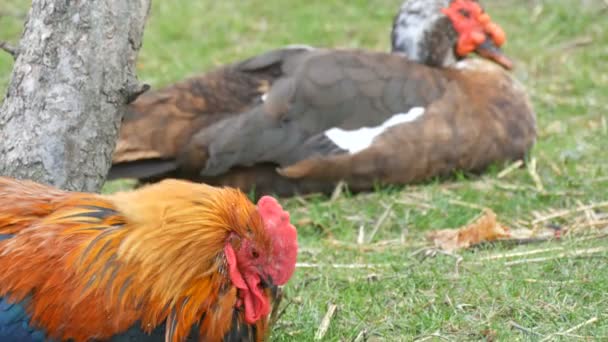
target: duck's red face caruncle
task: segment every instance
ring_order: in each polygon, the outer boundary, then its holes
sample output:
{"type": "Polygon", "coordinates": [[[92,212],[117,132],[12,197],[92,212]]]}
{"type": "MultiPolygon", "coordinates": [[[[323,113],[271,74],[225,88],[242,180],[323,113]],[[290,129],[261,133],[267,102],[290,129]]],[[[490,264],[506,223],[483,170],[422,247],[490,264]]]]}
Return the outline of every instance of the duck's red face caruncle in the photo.
{"type": "Polygon", "coordinates": [[[451,21],[454,28],[458,34],[458,41],[455,49],[457,56],[464,57],[473,51],[485,58],[490,59],[508,69],[511,69],[513,64],[502,52],[500,48],[506,40],[505,34],[501,27],[493,22],[488,14],[484,12],[480,5],[476,1],[470,0],[454,0],[448,8],[441,9],[442,11],[451,21]]]}

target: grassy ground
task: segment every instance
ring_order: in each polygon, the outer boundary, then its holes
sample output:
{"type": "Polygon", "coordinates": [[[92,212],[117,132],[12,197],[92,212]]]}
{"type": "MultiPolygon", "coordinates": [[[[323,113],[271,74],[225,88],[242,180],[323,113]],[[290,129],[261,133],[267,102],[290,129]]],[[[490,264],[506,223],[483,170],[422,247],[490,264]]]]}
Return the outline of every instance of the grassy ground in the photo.
{"type": "MultiPolygon", "coordinates": [[[[504,49],[517,61],[516,76],[529,87],[538,116],[539,138],[532,154],[541,184],[535,182],[526,168],[518,169],[499,179],[498,168],[479,178],[459,176],[453,180],[378,191],[372,194],[349,196],[347,192],[333,201],[318,196],[284,201],[298,225],[301,250],[299,261],[309,266],[299,268],[287,289],[290,303],[272,335],[279,341],[312,340],[330,305],[338,306],[324,339],[330,341],[350,341],[362,336],[379,340],[539,340],[546,337],[552,340],[608,339],[608,257],[599,229],[608,226],[601,222],[592,229],[581,223],[577,232],[558,242],[512,247],[493,245],[451,255],[440,254],[430,257],[418,250],[426,246],[424,232],[464,224],[480,212],[475,206],[491,208],[511,227],[532,226],[531,221],[552,212],[608,200],[608,62],[608,13],[606,1],[554,0],[536,1],[495,0],[483,2],[492,16],[506,30],[509,40],[504,49]],[[355,244],[361,227],[368,239],[381,217],[385,216],[370,243],[355,244]],[[522,255],[488,260],[488,256],[514,252],[522,255]]],[[[218,1],[186,0],[178,1],[155,1],[139,63],[140,79],[157,87],[218,65],[289,43],[304,43],[319,46],[361,47],[387,50],[391,18],[401,0],[342,1],[320,0],[286,2],[278,0],[218,1]]],[[[16,0],[5,0],[0,6],[0,39],[17,39],[26,4],[16,0]]],[[[573,229],[577,222],[603,221],[600,207],[545,221],[573,229]]],[[[12,61],[0,53],[0,90],[7,84],[12,61]]],[[[126,185],[114,183],[112,189],[126,185]]]]}

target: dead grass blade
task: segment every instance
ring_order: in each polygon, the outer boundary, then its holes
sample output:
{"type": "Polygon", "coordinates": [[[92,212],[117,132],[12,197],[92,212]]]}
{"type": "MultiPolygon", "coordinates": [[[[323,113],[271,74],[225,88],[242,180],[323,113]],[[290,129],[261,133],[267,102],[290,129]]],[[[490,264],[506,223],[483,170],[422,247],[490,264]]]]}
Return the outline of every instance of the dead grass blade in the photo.
{"type": "Polygon", "coordinates": [[[327,311],[325,315],[320,324],[314,339],[316,341],[322,340],[329,328],[332,319],[336,311],[337,307],[337,305],[330,303],[327,311]]]}
{"type": "Polygon", "coordinates": [[[598,321],[598,317],[592,317],[592,318],[571,328],[561,332],[550,334],[541,340],[540,341],[542,342],[551,340],[557,336],[562,336],[567,335],[587,325],[594,323],[598,321]]]}
{"type": "Polygon", "coordinates": [[[500,179],[505,177],[509,174],[515,170],[519,168],[523,165],[523,161],[521,160],[517,160],[517,161],[513,163],[503,170],[497,175],[497,178],[500,179]]]}
{"type": "Polygon", "coordinates": [[[560,253],[552,256],[535,258],[518,260],[510,261],[505,263],[505,266],[513,266],[532,263],[543,262],[559,259],[566,257],[575,257],[580,256],[600,253],[608,251],[608,247],[595,247],[597,248],[584,249],[576,250],[572,252],[560,253]]]}
{"type": "Polygon", "coordinates": [[[571,215],[577,213],[592,209],[604,207],[608,207],[608,201],[604,201],[606,202],[595,203],[583,206],[579,206],[579,207],[575,209],[571,209],[561,210],[557,212],[544,216],[535,219],[531,222],[533,226],[534,225],[551,220],[571,215]]]}
{"type": "Polygon", "coordinates": [[[385,222],[388,217],[392,211],[393,206],[392,202],[385,210],[378,220],[377,220],[371,233],[368,239],[368,243],[372,242],[375,235],[385,222]]]}

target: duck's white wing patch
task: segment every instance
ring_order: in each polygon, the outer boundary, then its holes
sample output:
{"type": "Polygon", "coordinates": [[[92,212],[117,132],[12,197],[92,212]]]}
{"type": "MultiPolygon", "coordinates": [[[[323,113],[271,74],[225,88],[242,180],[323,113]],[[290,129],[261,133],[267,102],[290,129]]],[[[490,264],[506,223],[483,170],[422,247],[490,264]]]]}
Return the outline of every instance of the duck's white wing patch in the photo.
{"type": "Polygon", "coordinates": [[[375,138],[380,135],[390,127],[404,123],[412,122],[424,115],[425,109],[421,107],[414,107],[407,113],[398,113],[392,116],[380,125],[373,127],[364,127],[354,130],[344,130],[340,128],[332,128],[326,131],[325,130],[325,135],[340,148],[348,151],[352,154],[359,152],[369,147],[375,138]]]}
{"type": "Polygon", "coordinates": [[[265,93],[261,95],[261,98],[262,102],[266,102],[267,97],[267,93],[265,93]]]}

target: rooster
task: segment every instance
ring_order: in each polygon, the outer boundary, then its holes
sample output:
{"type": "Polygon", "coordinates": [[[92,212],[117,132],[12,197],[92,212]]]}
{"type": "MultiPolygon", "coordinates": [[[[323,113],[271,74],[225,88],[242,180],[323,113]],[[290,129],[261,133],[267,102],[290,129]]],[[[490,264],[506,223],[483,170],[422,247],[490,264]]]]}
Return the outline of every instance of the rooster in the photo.
{"type": "Polygon", "coordinates": [[[262,197],[256,207],[240,190],[216,187],[170,179],[132,191],[108,195],[68,192],[33,182],[0,177],[0,330],[0,341],[164,341],[202,340],[207,341],[261,341],[267,337],[269,330],[269,314],[279,286],[285,284],[294,273],[297,254],[297,232],[290,223],[289,216],[272,197],[262,197]]]}

